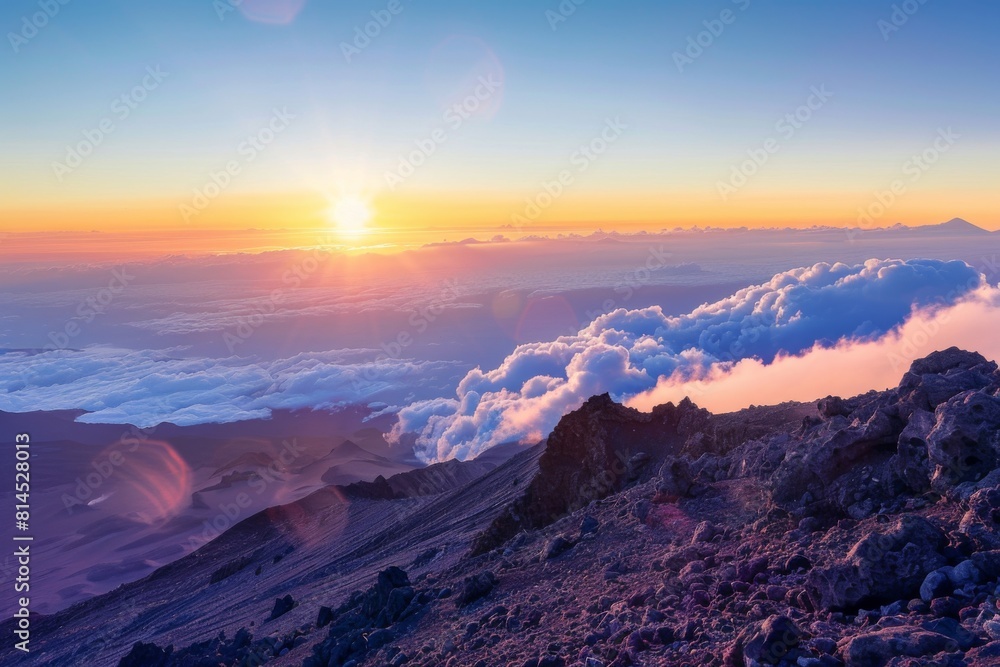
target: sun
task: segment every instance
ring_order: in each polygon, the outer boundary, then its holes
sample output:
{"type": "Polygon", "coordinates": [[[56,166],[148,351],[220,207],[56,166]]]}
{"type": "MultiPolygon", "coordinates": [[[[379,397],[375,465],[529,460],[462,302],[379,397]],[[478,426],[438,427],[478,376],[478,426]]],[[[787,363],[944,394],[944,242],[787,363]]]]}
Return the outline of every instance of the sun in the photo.
{"type": "Polygon", "coordinates": [[[367,232],[369,223],[373,216],[371,208],[367,201],[355,195],[346,195],[339,198],[328,210],[327,216],[330,223],[335,226],[340,233],[349,236],[361,236],[367,232]]]}

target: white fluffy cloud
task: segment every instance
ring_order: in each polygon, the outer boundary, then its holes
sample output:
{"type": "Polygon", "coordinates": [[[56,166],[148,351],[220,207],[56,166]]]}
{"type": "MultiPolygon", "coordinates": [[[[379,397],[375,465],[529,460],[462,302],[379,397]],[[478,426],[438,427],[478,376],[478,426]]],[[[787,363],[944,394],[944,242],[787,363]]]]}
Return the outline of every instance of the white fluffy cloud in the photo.
{"type": "Polygon", "coordinates": [[[511,441],[530,442],[544,437],[563,415],[594,394],[608,392],[621,401],[652,389],[666,376],[678,382],[703,376],[707,369],[750,359],[769,365],[779,354],[796,355],[816,347],[829,347],[843,341],[874,341],[897,329],[917,311],[950,306],[984,285],[984,276],[964,262],[932,260],[871,260],[861,265],[819,264],[780,273],[764,284],[748,287],[721,301],[704,305],[681,317],[666,317],[659,307],[614,311],[598,318],[576,335],[560,337],[556,341],[519,346],[498,368],[488,371],[474,369],[460,382],[455,397],[420,401],[401,409],[393,437],[416,433],[418,455],[428,461],[472,457],[493,445],[511,441]]]}
{"type": "Polygon", "coordinates": [[[953,346],[975,351],[992,360],[1000,360],[1000,341],[994,333],[1000,329],[1000,288],[984,286],[953,306],[941,309],[919,311],[904,324],[883,337],[873,340],[844,340],[831,347],[816,346],[799,355],[781,355],[768,365],[757,359],[744,359],[734,364],[714,364],[694,377],[671,376],[661,378],[655,387],[628,400],[630,406],[647,411],[657,405],[690,397],[701,406],[716,412],[736,411],[752,404],[769,405],[791,400],[808,400],[830,395],[851,396],[873,389],[884,389],[896,386],[912,362],[934,351],[953,346]]]}
{"type": "Polygon", "coordinates": [[[134,351],[110,348],[89,348],[82,350],[59,350],[40,353],[8,352],[0,354],[0,410],[15,412],[38,410],[79,409],[89,411],[79,421],[98,423],[129,423],[143,428],[166,421],[182,425],[268,417],[272,409],[328,408],[351,404],[364,404],[374,400],[399,399],[398,387],[412,387],[428,376],[443,376],[454,370],[448,363],[400,360],[370,361],[377,352],[373,350],[339,350],[255,363],[236,357],[223,359],[183,358],[175,351],[134,351]]]}

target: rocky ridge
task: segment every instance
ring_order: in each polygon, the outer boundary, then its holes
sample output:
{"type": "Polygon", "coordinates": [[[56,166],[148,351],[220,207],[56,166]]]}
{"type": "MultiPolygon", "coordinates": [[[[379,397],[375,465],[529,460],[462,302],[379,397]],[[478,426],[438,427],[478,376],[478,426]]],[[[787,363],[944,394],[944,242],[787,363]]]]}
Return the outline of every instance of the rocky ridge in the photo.
{"type": "MultiPolygon", "coordinates": [[[[895,389],[849,398],[829,397],[815,404],[786,404],[715,416],[687,401],[643,414],[616,404],[607,396],[595,397],[560,421],[540,455],[534,449],[471,481],[461,487],[418,499],[398,499],[388,480],[356,490],[358,512],[400,507],[391,528],[351,548],[351,582],[366,582],[352,591],[336,584],[344,568],[314,567],[293,579],[279,573],[288,561],[318,562],[336,544],[301,542],[280,562],[257,565],[288,537],[272,521],[273,538],[254,528],[255,517],[232,530],[253,535],[253,549],[232,554],[225,535],[205,549],[226,550],[229,566],[212,565],[218,581],[192,593],[184,612],[194,615],[223,589],[235,597],[263,566],[275,578],[253,602],[260,622],[190,638],[198,641],[178,650],[134,620],[123,636],[143,636],[113,653],[119,665],[250,665],[472,667],[625,667],[637,665],[736,667],[978,667],[1000,664],[1000,370],[982,356],[952,348],[915,362],[895,389]],[[287,581],[306,581],[291,597],[287,581]]],[[[197,551],[190,563],[180,562],[125,591],[136,596],[150,586],[184,585],[184,568],[210,559],[197,551]]],[[[52,624],[96,623],[99,603],[51,620],[52,624]]],[[[316,499],[307,511],[318,527],[328,520],[316,499]]]]}
{"type": "Polygon", "coordinates": [[[1000,376],[995,362],[952,348],[914,363],[897,388],[846,399],[831,396],[814,406],[786,405],[715,416],[687,401],[640,414],[599,395],[562,420],[549,439],[535,476],[472,543],[468,557],[451,570],[422,575],[423,588],[412,588],[404,572],[382,572],[371,592],[354,594],[332,614],[333,624],[302,664],[311,667],[334,665],[477,665],[622,667],[633,665],[850,667],[1000,665],[1000,397],[1000,376]],[[394,605],[385,580],[397,580],[394,605]]]}

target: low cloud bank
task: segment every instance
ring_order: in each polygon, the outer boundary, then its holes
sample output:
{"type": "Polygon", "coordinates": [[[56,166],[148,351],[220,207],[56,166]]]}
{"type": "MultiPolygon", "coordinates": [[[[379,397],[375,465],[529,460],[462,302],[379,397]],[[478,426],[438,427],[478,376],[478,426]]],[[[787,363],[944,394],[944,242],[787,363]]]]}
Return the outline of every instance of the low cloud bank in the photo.
{"type": "Polygon", "coordinates": [[[731,364],[715,364],[695,377],[671,376],[660,380],[656,387],[628,400],[630,406],[646,411],[657,405],[689,396],[698,404],[715,412],[735,411],[754,404],[769,405],[791,400],[810,400],[830,395],[851,396],[873,389],[882,390],[896,386],[912,361],[937,350],[955,346],[979,352],[989,359],[1000,359],[1000,341],[994,333],[1000,329],[1000,290],[984,286],[962,302],[948,308],[917,312],[903,325],[880,339],[869,341],[842,341],[832,347],[815,346],[799,356],[781,355],[768,365],[756,359],[745,359],[731,364]]]}
{"type": "Polygon", "coordinates": [[[166,421],[181,425],[215,422],[220,423],[268,417],[273,409],[327,409],[398,397],[400,387],[414,387],[427,377],[439,377],[455,372],[449,363],[401,360],[371,361],[377,350],[342,350],[296,355],[288,358],[256,363],[237,357],[218,359],[201,357],[181,358],[181,351],[131,350],[97,347],[80,350],[55,350],[35,354],[17,351],[0,353],[0,410],[15,412],[38,410],[82,409],[88,411],[79,421],[95,423],[128,423],[144,428],[166,421]]]}
{"type": "MultiPolygon", "coordinates": [[[[596,319],[578,334],[543,343],[521,345],[495,370],[472,369],[460,382],[455,397],[418,401],[401,409],[391,437],[399,440],[406,432],[416,434],[416,454],[426,461],[473,457],[504,441],[533,442],[545,436],[565,413],[578,407],[586,398],[603,392],[645,408],[689,394],[711,408],[710,387],[727,379],[727,407],[770,402],[776,394],[789,398],[811,398],[812,387],[825,386],[820,395],[851,384],[863,392],[876,377],[865,372],[852,384],[845,362],[830,361],[825,379],[805,361],[791,371],[790,359],[824,354],[841,355],[854,346],[878,345],[907,334],[904,324],[946,317],[956,304],[992,309],[992,294],[979,272],[962,261],[920,260],[870,260],[858,266],[822,263],[781,273],[764,284],[747,287],[729,297],[678,317],[666,317],[659,307],[631,310],[619,309],[596,319]],[[762,387],[763,382],[783,383],[780,373],[812,375],[813,386],[801,381],[782,387],[762,387]],[[753,379],[754,372],[774,366],[768,379],[753,379]]],[[[941,339],[940,348],[953,344],[948,336],[962,331],[962,325],[947,327],[942,324],[927,345],[941,339]]]]}

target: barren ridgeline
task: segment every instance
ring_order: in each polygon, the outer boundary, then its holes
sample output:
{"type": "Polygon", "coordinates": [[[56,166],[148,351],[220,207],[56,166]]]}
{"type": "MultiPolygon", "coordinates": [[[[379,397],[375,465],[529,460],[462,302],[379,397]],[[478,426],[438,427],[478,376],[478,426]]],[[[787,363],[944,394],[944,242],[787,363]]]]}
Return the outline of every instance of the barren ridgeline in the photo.
{"type": "Polygon", "coordinates": [[[33,623],[39,647],[24,664],[60,664],[70,656],[93,664],[150,665],[567,665],[995,665],[1000,657],[1000,625],[995,594],[1000,576],[1000,396],[1000,371],[982,356],[952,348],[915,362],[897,388],[846,399],[831,397],[814,404],[790,403],[715,416],[687,401],[642,413],[597,396],[562,420],[544,444],[492,462],[451,462],[363,484],[327,488],[297,502],[253,515],[194,553],[142,579],[33,623]]]}

